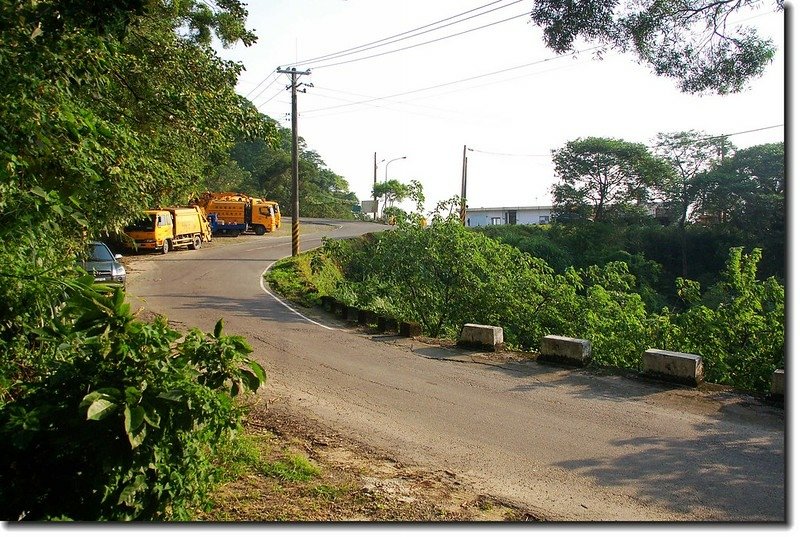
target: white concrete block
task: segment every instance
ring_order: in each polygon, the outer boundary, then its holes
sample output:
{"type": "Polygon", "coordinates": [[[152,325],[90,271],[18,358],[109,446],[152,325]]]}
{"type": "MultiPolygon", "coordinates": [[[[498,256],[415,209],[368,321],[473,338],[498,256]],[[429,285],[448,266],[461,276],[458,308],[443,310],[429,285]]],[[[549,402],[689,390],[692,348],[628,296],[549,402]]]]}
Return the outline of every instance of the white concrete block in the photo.
{"type": "Polygon", "coordinates": [[[549,335],[542,338],[540,343],[539,360],[561,363],[572,365],[584,366],[591,361],[591,342],[587,340],[553,335],[549,335]]]}
{"type": "Polygon", "coordinates": [[[643,374],[682,384],[696,386],[703,382],[704,369],[701,356],[693,354],[683,353],[651,348],[645,351],[643,355],[643,374]]]}

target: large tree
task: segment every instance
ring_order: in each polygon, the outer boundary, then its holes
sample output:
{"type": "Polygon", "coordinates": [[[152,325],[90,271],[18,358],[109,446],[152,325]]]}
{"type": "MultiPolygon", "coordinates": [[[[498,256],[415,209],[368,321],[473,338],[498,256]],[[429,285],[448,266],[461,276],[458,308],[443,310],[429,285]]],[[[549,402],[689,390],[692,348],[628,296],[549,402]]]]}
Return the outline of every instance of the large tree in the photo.
{"type": "Polygon", "coordinates": [[[724,94],[742,90],[752,78],[761,75],[775,54],[775,48],[771,40],[760,37],[753,28],[734,23],[729,18],[734,14],[755,9],[766,3],[774,5],[776,10],[783,10],[783,0],[764,1],[760,0],[637,0],[626,2],[615,0],[534,0],[531,19],[543,28],[546,45],[560,54],[575,50],[575,42],[580,39],[599,43],[604,50],[613,49],[624,52],[632,51],[641,62],[650,66],[657,75],[676,78],[682,91],[693,93],[710,92],[724,94]]]}
{"type": "Polygon", "coordinates": [[[662,133],[658,135],[655,146],[655,152],[672,166],[675,173],[662,178],[653,186],[653,190],[662,210],[668,215],[675,218],[679,229],[682,261],[682,276],[688,277],[688,262],[686,248],[686,226],[690,208],[696,203],[698,192],[697,177],[710,169],[722,159],[727,152],[732,150],[732,145],[725,137],[712,137],[697,130],[671,133],[662,133]]]}
{"type": "Polygon", "coordinates": [[[0,2],[0,301],[0,504],[2,519],[65,520],[188,518],[213,481],[212,448],[240,425],[238,410],[230,396],[239,390],[238,381],[230,376],[247,344],[240,338],[226,338],[220,322],[212,335],[191,331],[181,343],[163,318],[151,323],[136,321],[120,288],[111,296],[91,285],[92,276],[79,277],[76,259],[89,238],[117,230],[151,204],[184,202],[211,165],[225,156],[236,136],[269,137],[273,129],[234,91],[240,66],[222,61],[209,45],[213,34],[225,43],[254,40],[244,28],[244,10],[238,0],[217,0],[215,9],[195,0],[21,0],[0,2]]]}
{"type": "Polygon", "coordinates": [[[697,178],[696,185],[698,192],[696,213],[704,224],[731,232],[740,237],[741,244],[762,248],[764,252],[763,269],[771,274],[784,275],[786,225],[785,160],[784,144],[780,142],[759,145],[739,150],[697,178]]]}
{"type": "Polygon", "coordinates": [[[603,221],[631,209],[644,210],[649,198],[648,188],[672,173],[668,165],[652,155],[645,145],[617,139],[590,137],[570,141],[560,149],[553,151],[553,160],[559,181],[552,188],[555,209],[560,219],[587,217],[595,221],[603,221]]]}
{"type": "MultiPolygon", "coordinates": [[[[270,118],[263,116],[277,128],[277,143],[269,144],[262,140],[242,141],[231,150],[231,161],[209,174],[205,185],[213,190],[235,190],[277,201],[283,208],[289,209],[291,199],[291,130],[278,126],[270,118]]],[[[330,169],[316,151],[308,148],[302,136],[299,140],[299,163],[300,211],[302,216],[337,218],[352,218],[354,206],[358,204],[358,198],[350,189],[347,180],[330,169]]]]}

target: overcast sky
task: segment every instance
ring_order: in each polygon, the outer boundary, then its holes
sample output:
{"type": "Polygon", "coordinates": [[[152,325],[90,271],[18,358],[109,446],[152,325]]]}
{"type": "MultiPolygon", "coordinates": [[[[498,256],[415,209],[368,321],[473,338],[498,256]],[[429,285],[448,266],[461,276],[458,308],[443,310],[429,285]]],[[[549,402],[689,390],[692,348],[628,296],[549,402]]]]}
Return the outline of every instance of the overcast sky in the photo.
{"type": "MultiPolygon", "coordinates": [[[[447,22],[450,26],[413,38],[328,60],[306,61],[397,35],[488,4],[490,0],[274,0],[248,2],[248,25],[259,37],[257,45],[220,50],[222,56],[246,66],[237,90],[257,104],[259,110],[289,127],[290,98],[287,75],[275,75],[277,66],[312,70],[300,80],[315,85],[299,96],[299,129],[309,148],[317,151],[330,169],[344,177],[361,201],[369,198],[373,182],[373,153],[377,153],[379,182],[386,176],[405,182],[415,178],[423,184],[428,206],[460,193],[462,148],[468,146],[468,197],[469,207],[548,205],[554,176],[549,153],[573,139],[589,136],[611,137],[650,144],[658,133],[695,129],[715,136],[784,124],[784,14],[773,12],[771,1],[760,12],[740,11],[730,20],[757,27],[762,35],[771,37],[779,50],[771,67],[744,92],[728,96],[693,96],[680,93],[674,80],[655,76],[647,66],[637,64],[634,57],[608,53],[601,61],[588,52],[561,57],[543,47],[541,30],[528,21],[531,1],[506,0],[447,22]],[[379,54],[383,55],[361,61],[349,60],[379,54]],[[381,53],[412,46],[407,50],[386,54],[381,53]]],[[[732,136],[730,140],[739,148],[785,139],[783,127],[732,136]]],[[[591,49],[592,42],[577,45],[578,50],[591,49]]]]}

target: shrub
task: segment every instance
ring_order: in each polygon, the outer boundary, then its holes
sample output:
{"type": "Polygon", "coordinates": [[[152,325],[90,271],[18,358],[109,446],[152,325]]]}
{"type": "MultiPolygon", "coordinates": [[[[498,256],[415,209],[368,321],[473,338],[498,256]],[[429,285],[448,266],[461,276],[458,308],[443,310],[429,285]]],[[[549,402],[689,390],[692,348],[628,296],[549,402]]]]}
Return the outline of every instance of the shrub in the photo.
{"type": "Polygon", "coordinates": [[[211,335],[192,329],[181,343],[179,333],[169,328],[164,317],[148,323],[135,320],[121,290],[112,292],[91,284],[91,276],[68,284],[68,301],[51,325],[36,331],[35,345],[42,365],[35,377],[27,380],[17,396],[0,410],[0,513],[3,519],[143,520],[188,519],[190,509],[203,505],[216,477],[212,460],[215,446],[236,433],[243,410],[234,398],[248,390],[255,391],[265,380],[264,369],[246,356],[252,350],[241,337],[223,335],[221,319],[211,335]]]}

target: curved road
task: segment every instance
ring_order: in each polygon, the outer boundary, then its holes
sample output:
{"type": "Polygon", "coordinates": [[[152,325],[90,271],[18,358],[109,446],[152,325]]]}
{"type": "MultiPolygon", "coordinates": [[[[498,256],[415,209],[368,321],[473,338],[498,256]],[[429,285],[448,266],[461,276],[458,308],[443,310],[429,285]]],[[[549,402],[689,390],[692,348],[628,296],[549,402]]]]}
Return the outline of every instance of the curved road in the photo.
{"type": "MultiPolygon", "coordinates": [[[[271,263],[291,253],[291,237],[284,235],[246,239],[220,239],[199,251],[177,251],[164,255],[136,255],[130,261],[129,297],[134,305],[167,315],[170,320],[210,331],[221,316],[227,333],[241,334],[248,339],[269,375],[265,398],[280,397],[299,412],[309,413],[340,432],[392,454],[399,460],[436,469],[448,469],[480,491],[516,502],[547,521],[786,521],[784,411],[723,391],[692,390],[543,365],[530,361],[494,364],[487,355],[443,349],[412,340],[367,335],[319,313],[303,318],[283,305],[262,286],[262,274],[271,263]]],[[[301,239],[302,250],[318,246],[322,237],[352,236],[379,229],[374,223],[316,222],[301,239]]]]}

